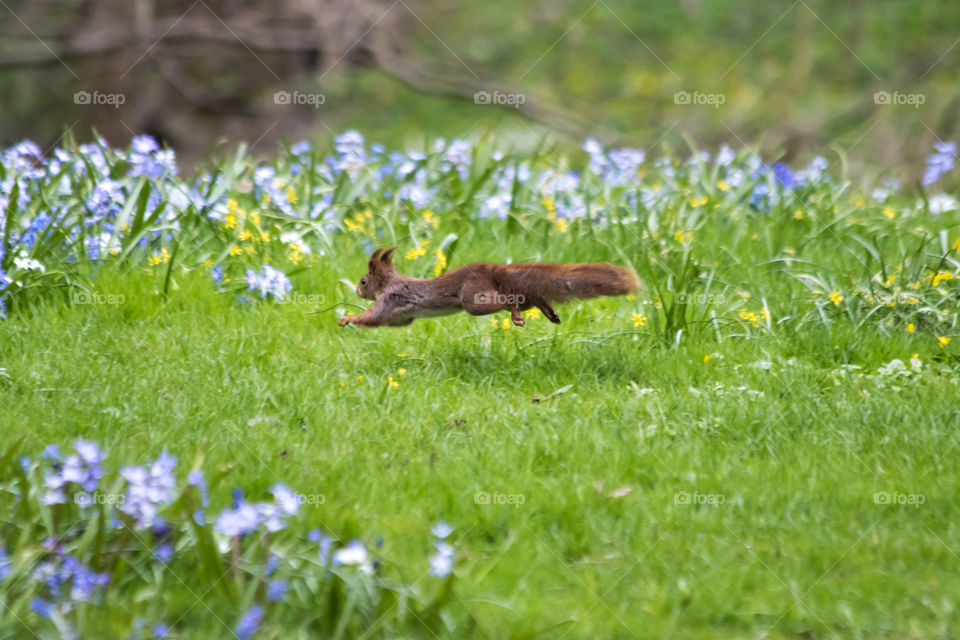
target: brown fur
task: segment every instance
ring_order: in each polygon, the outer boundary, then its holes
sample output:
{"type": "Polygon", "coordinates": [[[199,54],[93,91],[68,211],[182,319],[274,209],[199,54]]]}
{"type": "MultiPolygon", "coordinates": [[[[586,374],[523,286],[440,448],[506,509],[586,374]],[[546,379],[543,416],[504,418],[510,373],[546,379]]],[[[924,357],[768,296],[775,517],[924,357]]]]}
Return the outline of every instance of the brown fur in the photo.
{"type": "Polygon", "coordinates": [[[605,263],[575,264],[534,263],[505,265],[482,263],[471,264],[447,272],[434,279],[419,279],[397,274],[392,261],[393,248],[375,250],[368,264],[368,271],[357,288],[357,295],[375,302],[362,314],[341,318],[339,325],[354,324],[364,327],[409,325],[415,318],[450,314],[461,310],[474,315],[485,315],[508,309],[515,325],[524,326],[520,312],[533,307],[539,308],[551,322],[559,324],[561,320],[550,304],[575,299],[587,299],[595,297],[624,295],[641,286],[636,274],[628,268],[605,263]]]}

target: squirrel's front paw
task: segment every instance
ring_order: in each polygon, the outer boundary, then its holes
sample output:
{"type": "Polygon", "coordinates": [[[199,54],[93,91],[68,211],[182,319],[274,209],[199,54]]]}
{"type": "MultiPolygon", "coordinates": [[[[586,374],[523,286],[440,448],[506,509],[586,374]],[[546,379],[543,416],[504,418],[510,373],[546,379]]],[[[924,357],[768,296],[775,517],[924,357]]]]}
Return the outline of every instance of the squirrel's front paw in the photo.
{"type": "Polygon", "coordinates": [[[351,323],[351,321],[355,318],[352,316],[345,316],[338,321],[338,326],[345,326],[351,323]]]}

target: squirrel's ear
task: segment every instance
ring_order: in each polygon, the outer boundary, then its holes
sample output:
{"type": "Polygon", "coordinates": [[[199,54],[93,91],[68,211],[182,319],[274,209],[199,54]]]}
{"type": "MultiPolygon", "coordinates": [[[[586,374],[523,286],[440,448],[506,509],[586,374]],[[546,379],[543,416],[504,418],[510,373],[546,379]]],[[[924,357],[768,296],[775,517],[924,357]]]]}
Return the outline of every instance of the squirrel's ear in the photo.
{"type": "Polygon", "coordinates": [[[393,265],[392,256],[395,251],[396,251],[397,247],[395,246],[385,250],[380,257],[380,261],[386,265],[391,266],[393,265]]]}
{"type": "Polygon", "coordinates": [[[381,253],[383,252],[383,249],[376,249],[372,254],[369,260],[368,266],[371,273],[375,271],[381,257],[381,253]]]}

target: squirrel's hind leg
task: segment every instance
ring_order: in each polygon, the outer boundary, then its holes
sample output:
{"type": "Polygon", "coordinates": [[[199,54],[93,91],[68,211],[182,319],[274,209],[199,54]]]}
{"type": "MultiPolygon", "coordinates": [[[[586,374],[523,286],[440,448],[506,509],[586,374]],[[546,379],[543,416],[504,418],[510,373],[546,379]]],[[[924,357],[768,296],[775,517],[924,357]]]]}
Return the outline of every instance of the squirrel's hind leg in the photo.
{"type": "Polygon", "coordinates": [[[520,327],[524,327],[525,323],[521,315],[518,305],[513,305],[511,308],[511,319],[514,325],[520,327]]]}

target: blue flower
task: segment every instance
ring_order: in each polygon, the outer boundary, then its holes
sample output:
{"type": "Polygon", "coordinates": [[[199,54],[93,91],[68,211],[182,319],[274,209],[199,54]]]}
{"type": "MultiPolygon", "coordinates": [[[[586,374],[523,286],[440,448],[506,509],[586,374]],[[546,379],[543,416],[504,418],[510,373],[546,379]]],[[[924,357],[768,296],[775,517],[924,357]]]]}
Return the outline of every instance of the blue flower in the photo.
{"type": "Polygon", "coordinates": [[[276,602],[284,601],[286,597],[286,593],[288,589],[288,582],[281,580],[276,580],[269,583],[267,591],[267,601],[276,602]]]}
{"type": "Polygon", "coordinates": [[[139,527],[146,528],[152,526],[160,505],[168,504],[172,499],[176,484],[176,480],[172,472],[178,461],[164,449],[160,456],[153,462],[149,469],[139,466],[126,467],[121,470],[121,476],[129,483],[123,504],[119,507],[122,511],[132,516],[139,527]]]}
{"type": "Polygon", "coordinates": [[[780,185],[786,189],[791,189],[798,185],[798,182],[787,165],[781,162],[777,162],[772,167],[775,178],[780,185]]]}
{"type": "Polygon", "coordinates": [[[429,575],[434,577],[445,578],[452,572],[453,565],[455,558],[455,554],[452,546],[444,541],[435,542],[435,546],[437,550],[435,554],[430,557],[430,564],[429,575]]]}
{"type": "Polygon", "coordinates": [[[208,492],[208,488],[203,471],[200,469],[194,469],[188,475],[188,484],[197,487],[201,494],[202,505],[207,506],[209,502],[208,492]]]}
{"type": "Polygon", "coordinates": [[[0,545],[0,583],[10,574],[12,562],[10,561],[5,547],[0,545]]]}
{"type": "Polygon", "coordinates": [[[282,301],[292,289],[292,285],[286,275],[282,272],[268,265],[264,265],[262,271],[258,273],[252,269],[248,269],[245,281],[248,285],[248,291],[259,291],[261,299],[269,295],[278,300],[282,301]]]}
{"type": "Polygon", "coordinates": [[[155,551],[154,557],[163,564],[169,563],[173,556],[173,548],[169,543],[165,543],[158,546],[155,551]]]}
{"type": "Polygon", "coordinates": [[[260,524],[260,513],[256,506],[246,502],[241,502],[233,509],[228,509],[221,512],[216,519],[215,528],[224,535],[231,537],[253,533],[260,524]]]}
{"type": "Polygon", "coordinates": [[[223,268],[219,265],[215,265],[210,271],[212,281],[217,284],[222,283],[223,279],[223,268]]]}
{"type": "Polygon", "coordinates": [[[239,640],[249,640],[258,629],[262,621],[263,615],[263,611],[261,605],[255,605],[242,616],[236,627],[236,634],[239,640]]]}
{"type": "Polygon", "coordinates": [[[453,527],[444,521],[440,520],[431,529],[431,533],[435,536],[440,539],[444,539],[448,537],[453,531],[453,527]]]}
{"type": "Polygon", "coordinates": [[[169,631],[169,626],[162,622],[159,622],[154,625],[152,632],[154,637],[159,638],[166,638],[169,631]]]}
{"type": "Polygon", "coordinates": [[[30,608],[42,617],[49,618],[51,615],[54,607],[51,603],[41,598],[35,598],[31,601],[30,608]]]}
{"type": "Polygon", "coordinates": [[[935,153],[928,157],[927,164],[922,181],[924,188],[938,181],[944,174],[954,168],[957,151],[957,145],[953,142],[938,142],[934,144],[935,149],[935,153]]]}

